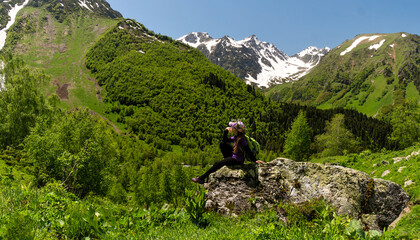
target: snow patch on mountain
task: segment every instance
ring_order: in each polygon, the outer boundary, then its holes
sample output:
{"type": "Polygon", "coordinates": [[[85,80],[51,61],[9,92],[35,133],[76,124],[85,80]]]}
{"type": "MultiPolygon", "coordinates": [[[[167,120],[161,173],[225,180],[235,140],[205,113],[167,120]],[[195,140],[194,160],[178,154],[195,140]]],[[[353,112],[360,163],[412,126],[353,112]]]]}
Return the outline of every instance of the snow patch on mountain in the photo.
{"type": "Polygon", "coordinates": [[[236,66],[235,71],[240,72],[242,76],[237,76],[242,78],[247,82],[252,83],[260,87],[267,87],[273,84],[277,84],[296,80],[308,73],[311,69],[319,63],[323,56],[331,50],[328,48],[319,49],[315,47],[310,47],[291,57],[281,51],[274,45],[260,40],[254,35],[248,37],[242,40],[237,41],[228,36],[217,39],[210,37],[208,33],[194,32],[183,36],[177,40],[200,50],[208,58],[214,63],[226,68],[228,70],[232,70],[228,67],[236,66]]]}
{"type": "MultiPolygon", "coordinates": [[[[5,44],[7,36],[7,31],[14,23],[16,19],[17,14],[23,7],[29,3],[29,0],[25,0],[25,2],[21,5],[16,4],[14,7],[12,7],[8,13],[10,20],[4,28],[0,30],[0,50],[2,50],[5,44]]],[[[2,72],[4,68],[4,62],[0,60],[0,91],[5,88],[4,87],[5,81],[5,77],[3,73],[2,72]]]]}
{"type": "Polygon", "coordinates": [[[372,49],[378,50],[383,44],[386,40],[384,38],[382,41],[369,47],[369,50],[374,50],[372,49]]]}
{"type": "Polygon", "coordinates": [[[7,33],[6,33],[7,31],[14,23],[15,22],[17,13],[26,5],[28,4],[29,0],[25,0],[25,2],[21,5],[17,5],[17,4],[12,8],[10,10],[8,14],[11,20],[7,23],[6,27],[0,30],[0,51],[4,46],[6,41],[7,33]]]}
{"type": "Polygon", "coordinates": [[[349,47],[344,51],[339,54],[342,56],[343,56],[354,49],[355,48],[362,42],[366,40],[371,41],[375,40],[377,38],[381,36],[379,35],[375,35],[373,36],[364,36],[360,37],[353,42],[350,47],[349,47]]]}
{"type": "Polygon", "coordinates": [[[86,0],[79,0],[79,4],[80,6],[85,8],[93,12],[92,8],[91,10],[92,6],[90,3],[91,7],[91,8],[86,4],[86,0]]]}
{"type": "Polygon", "coordinates": [[[102,7],[108,10],[110,10],[109,9],[104,2],[99,3],[97,2],[93,2],[90,0],[78,0],[78,4],[83,8],[85,8],[91,11],[92,12],[94,12],[95,9],[98,9],[102,7]],[[96,8],[95,6],[96,4],[96,8]]]}

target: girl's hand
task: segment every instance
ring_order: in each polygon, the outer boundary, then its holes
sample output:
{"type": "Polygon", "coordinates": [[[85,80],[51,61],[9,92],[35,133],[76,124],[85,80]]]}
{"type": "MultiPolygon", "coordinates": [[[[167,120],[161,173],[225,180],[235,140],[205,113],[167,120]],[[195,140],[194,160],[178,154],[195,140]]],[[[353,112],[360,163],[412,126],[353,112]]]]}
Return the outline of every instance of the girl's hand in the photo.
{"type": "Polygon", "coordinates": [[[227,131],[232,132],[232,128],[231,127],[227,127],[226,130],[229,130],[227,131]]]}
{"type": "Polygon", "coordinates": [[[260,161],[262,160],[257,160],[256,163],[260,164],[264,164],[266,162],[260,161]]]}

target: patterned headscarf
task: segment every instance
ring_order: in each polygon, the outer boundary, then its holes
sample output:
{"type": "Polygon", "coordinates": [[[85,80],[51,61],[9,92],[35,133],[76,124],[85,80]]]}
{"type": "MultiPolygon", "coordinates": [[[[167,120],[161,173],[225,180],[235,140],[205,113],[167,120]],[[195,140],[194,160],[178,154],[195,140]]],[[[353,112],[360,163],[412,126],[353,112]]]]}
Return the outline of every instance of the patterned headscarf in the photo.
{"type": "Polygon", "coordinates": [[[245,133],[246,129],[246,128],[243,122],[239,120],[232,120],[234,121],[229,122],[229,127],[231,127],[235,128],[238,132],[245,133]]]}

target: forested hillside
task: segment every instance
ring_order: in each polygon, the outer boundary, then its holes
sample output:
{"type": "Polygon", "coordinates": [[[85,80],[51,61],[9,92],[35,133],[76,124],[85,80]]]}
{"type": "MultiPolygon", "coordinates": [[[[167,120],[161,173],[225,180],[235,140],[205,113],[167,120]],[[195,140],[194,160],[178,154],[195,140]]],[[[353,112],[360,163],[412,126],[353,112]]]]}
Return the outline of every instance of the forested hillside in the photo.
{"type": "MultiPolygon", "coordinates": [[[[142,139],[163,146],[180,145],[186,148],[202,148],[219,140],[226,123],[232,119],[243,119],[248,126],[250,134],[258,139],[266,150],[283,151],[284,134],[290,127],[292,122],[302,108],[298,105],[273,103],[253,88],[244,83],[219,67],[210,63],[199,51],[163,36],[155,35],[140,24],[132,20],[126,20],[121,22],[107,33],[87,54],[86,65],[95,75],[99,83],[106,91],[107,101],[112,103],[111,112],[119,114],[119,121],[123,122],[142,139]]],[[[393,148],[386,136],[392,131],[390,125],[370,118],[351,110],[342,110],[321,111],[309,107],[307,116],[315,135],[324,131],[325,121],[331,119],[334,113],[345,113],[347,126],[369,149],[393,148]]]]}

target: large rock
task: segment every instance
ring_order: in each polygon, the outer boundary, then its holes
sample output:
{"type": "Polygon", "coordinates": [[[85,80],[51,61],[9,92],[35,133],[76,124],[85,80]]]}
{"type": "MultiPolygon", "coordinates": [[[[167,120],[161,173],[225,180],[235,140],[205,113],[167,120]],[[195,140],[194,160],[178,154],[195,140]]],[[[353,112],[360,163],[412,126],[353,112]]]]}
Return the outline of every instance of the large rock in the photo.
{"type": "Polygon", "coordinates": [[[383,229],[395,220],[408,203],[409,197],[398,184],[380,179],[372,179],[368,174],[348,168],[332,165],[328,165],[306,162],[295,162],[288,159],[280,158],[260,166],[251,164],[228,167],[224,167],[209,176],[209,181],[204,185],[208,190],[208,199],[206,207],[222,213],[235,214],[252,209],[261,210],[265,207],[271,207],[280,202],[300,203],[314,199],[322,198],[331,203],[337,210],[337,214],[347,214],[355,218],[361,219],[371,229],[383,229]]]}

